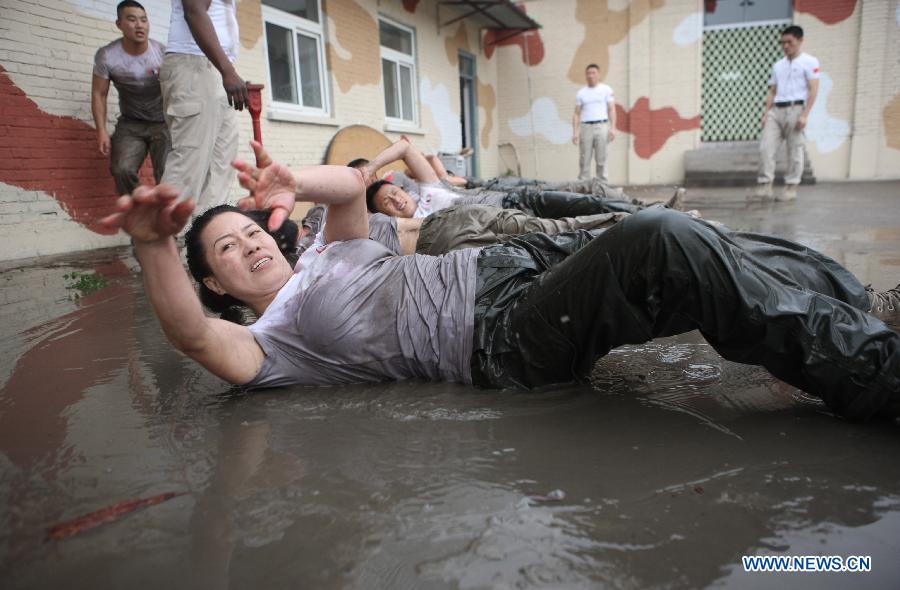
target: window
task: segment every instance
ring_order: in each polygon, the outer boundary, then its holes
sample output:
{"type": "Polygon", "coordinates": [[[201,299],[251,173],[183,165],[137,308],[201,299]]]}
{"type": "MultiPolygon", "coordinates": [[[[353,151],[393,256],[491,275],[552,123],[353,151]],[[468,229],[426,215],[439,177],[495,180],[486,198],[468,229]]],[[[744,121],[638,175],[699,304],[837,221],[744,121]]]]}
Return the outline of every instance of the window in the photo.
{"type": "Polygon", "coordinates": [[[384,90],[385,112],[388,120],[398,123],[416,124],[417,120],[415,45],[415,33],[413,29],[380,18],[379,25],[382,73],[384,90]]]}
{"type": "Polygon", "coordinates": [[[306,114],[329,114],[329,104],[325,82],[324,51],[324,38],[319,0],[264,0],[263,12],[271,104],[277,109],[306,114]]]}
{"type": "Polygon", "coordinates": [[[704,0],[704,26],[708,28],[717,27],[740,28],[738,27],[781,21],[790,21],[793,13],[792,0],[704,0]]]}

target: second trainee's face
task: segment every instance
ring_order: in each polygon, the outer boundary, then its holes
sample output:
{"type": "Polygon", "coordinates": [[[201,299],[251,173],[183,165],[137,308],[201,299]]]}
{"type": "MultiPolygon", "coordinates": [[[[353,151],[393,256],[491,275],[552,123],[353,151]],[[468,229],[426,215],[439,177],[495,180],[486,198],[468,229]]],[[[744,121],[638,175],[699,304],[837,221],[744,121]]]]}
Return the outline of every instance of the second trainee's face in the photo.
{"type": "Polygon", "coordinates": [[[206,284],[215,291],[229,294],[244,302],[248,302],[265,297],[279,290],[293,273],[293,269],[281,253],[274,239],[256,223],[244,215],[236,212],[226,212],[218,215],[205,227],[201,234],[204,251],[215,285],[206,284]]]}
{"type": "Polygon", "coordinates": [[[395,217],[412,218],[417,208],[416,202],[404,191],[395,185],[385,184],[380,187],[373,200],[373,205],[377,211],[386,215],[395,217]]]}
{"type": "Polygon", "coordinates": [[[125,38],[136,43],[143,43],[147,41],[150,27],[149,21],[144,10],[136,7],[127,7],[122,9],[120,18],[115,23],[125,38]]]}
{"type": "Polygon", "coordinates": [[[796,57],[800,52],[800,48],[802,44],[802,40],[790,34],[781,35],[780,45],[786,57],[791,58],[796,57]]]}
{"type": "Polygon", "coordinates": [[[599,72],[597,68],[587,68],[585,73],[586,81],[589,86],[594,86],[599,82],[600,76],[599,72]]]}

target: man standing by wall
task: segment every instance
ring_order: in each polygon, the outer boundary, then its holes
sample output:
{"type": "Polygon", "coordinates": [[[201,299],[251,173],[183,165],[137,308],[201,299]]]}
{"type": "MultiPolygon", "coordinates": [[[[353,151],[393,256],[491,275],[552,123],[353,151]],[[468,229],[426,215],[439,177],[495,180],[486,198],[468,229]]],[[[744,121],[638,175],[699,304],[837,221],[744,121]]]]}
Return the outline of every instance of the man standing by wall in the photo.
{"type": "Polygon", "coordinates": [[[600,70],[596,64],[589,64],[585,72],[587,85],[578,91],[576,98],[576,105],[573,120],[573,144],[579,145],[580,163],[579,179],[586,180],[591,178],[590,168],[592,152],[596,163],[596,175],[604,182],[608,182],[607,157],[607,144],[615,139],[616,116],[613,91],[610,86],[600,83],[600,70]]]}
{"type": "Polygon", "coordinates": [[[168,45],[160,77],[166,118],[172,137],[172,150],[167,161],[163,181],[178,187],[182,198],[194,198],[197,202],[196,213],[228,201],[235,172],[230,166],[238,151],[238,127],[234,110],[242,110],[248,100],[246,85],[232,65],[237,55],[239,36],[235,0],[172,0],[172,6],[168,45]]]}
{"type": "Polygon", "coordinates": [[[785,189],[775,200],[784,201],[795,199],[804,168],[804,131],[809,113],[816,99],[818,88],[820,71],[818,59],[802,52],[803,28],[792,24],[782,32],[780,43],[785,56],[774,64],[762,120],[762,134],[760,144],[760,161],[756,197],[771,198],[775,169],[775,154],[782,140],[786,141],[788,168],[785,177],[785,189]]]}
{"type": "Polygon", "coordinates": [[[119,194],[130,194],[138,184],[138,172],[149,151],[156,181],[160,181],[164,171],[166,158],[170,148],[169,135],[164,118],[159,79],[159,73],[165,51],[165,45],[149,38],[149,23],[144,7],[134,0],[124,0],[118,4],[116,26],[122,33],[122,37],[99,49],[95,56],[92,83],[92,112],[96,128],[99,151],[105,156],[110,156],[110,170],[119,194]],[[119,94],[120,115],[113,135],[109,136],[107,129],[107,100],[111,81],[119,94]]]}

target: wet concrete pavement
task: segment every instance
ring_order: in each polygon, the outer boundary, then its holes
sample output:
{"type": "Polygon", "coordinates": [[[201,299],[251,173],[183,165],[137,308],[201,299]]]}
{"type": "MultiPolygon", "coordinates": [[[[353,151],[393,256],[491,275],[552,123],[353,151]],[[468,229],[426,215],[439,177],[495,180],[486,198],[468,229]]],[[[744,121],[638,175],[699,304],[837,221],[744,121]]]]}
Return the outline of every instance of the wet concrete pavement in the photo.
{"type": "MultiPolygon", "coordinates": [[[[761,369],[723,361],[696,333],[618,349],[597,364],[595,385],[542,393],[481,391],[457,385],[413,383],[242,393],[229,388],[168,347],[149,308],[127,248],[3,266],[0,270],[0,376],[0,579],[4,588],[298,588],[781,588],[894,588],[900,577],[900,426],[891,423],[853,424],[834,418],[815,398],[776,381],[761,369]],[[747,574],[741,566],[741,555],[871,555],[871,573],[747,574]],[[48,527],[122,501],[166,492],[186,493],[64,540],[47,540],[48,527]],[[78,298],[66,274],[93,271],[107,278],[108,286],[78,298]]],[[[746,203],[741,189],[690,190],[687,204],[734,228],[779,234],[822,250],[880,289],[900,282],[900,182],[827,184],[803,188],[796,203],[746,203]]],[[[635,189],[637,197],[668,196],[668,189],[635,189]]]]}

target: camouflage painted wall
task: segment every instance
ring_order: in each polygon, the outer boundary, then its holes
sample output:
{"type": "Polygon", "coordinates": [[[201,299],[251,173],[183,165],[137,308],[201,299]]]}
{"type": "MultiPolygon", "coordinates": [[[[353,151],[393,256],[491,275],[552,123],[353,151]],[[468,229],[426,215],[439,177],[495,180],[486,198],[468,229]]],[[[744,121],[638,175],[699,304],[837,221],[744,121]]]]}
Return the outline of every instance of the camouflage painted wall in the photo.
{"type": "Polygon", "coordinates": [[[610,180],[615,183],[643,183],[676,182],[681,178],[683,153],[699,143],[700,1],[633,0],[629,2],[612,0],[537,0],[525,3],[528,13],[544,26],[540,31],[543,58],[527,67],[519,48],[503,47],[497,49],[501,140],[515,144],[525,173],[561,179],[577,176],[577,147],[571,144],[572,121],[575,94],[584,84],[584,67],[591,62],[599,65],[605,82],[612,86],[616,95],[619,135],[609,148],[610,180]],[[528,89],[529,75],[531,79],[531,102],[528,89]]]}
{"type": "MultiPolygon", "coordinates": [[[[703,0],[529,0],[522,5],[543,27],[538,31],[512,36],[503,31],[483,33],[478,23],[468,18],[439,30],[436,0],[322,0],[329,117],[294,116],[272,109],[266,96],[262,125],[266,144],[277,157],[293,167],[320,163],[332,135],[343,126],[365,123],[396,139],[400,131],[385,125],[377,21],[380,14],[416,29],[419,125],[403,130],[425,149],[451,151],[460,148],[458,51],[476,55],[479,148],[482,177],[516,168],[508,145],[513,146],[524,174],[553,179],[570,178],[577,174],[577,148],[570,143],[574,99],[586,63],[597,62],[616,94],[619,136],[611,146],[609,162],[613,183],[678,183],[683,177],[683,153],[699,145],[702,23],[703,0]]],[[[31,0],[4,0],[0,5],[0,149],[0,227],[3,243],[0,260],[124,243],[122,239],[103,235],[95,220],[110,207],[115,197],[106,159],[95,152],[89,98],[92,55],[98,47],[119,36],[113,24],[116,0],[60,0],[54,3],[31,0]]],[[[820,96],[808,122],[809,153],[819,179],[900,177],[900,0],[796,0],[795,21],[807,30],[806,50],[820,59],[823,73],[820,96]]],[[[238,0],[242,47],[236,66],[245,79],[268,83],[261,0],[238,0]]],[[[169,0],[143,0],[150,16],[152,38],[166,41],[169,16],[169,0]]],[[[240,116],[242,140],[251,137],[250,117],[240,116]]],[[[110,94],[110,124],[117,116],[115,90],[110,94]]],[[[446,5],[440,10],[444,20],[459,14],[446,5]]],[[[240,155],[250,156],[244,140],[240,155]]]]}
{"type": "MultiPolygon", "coordinates": [[[[60,0],[56,3],[10,0],[0,3],[0,135],[4,140],[0,170],[0,225],[4,247],[0,251],[0,259],[28,257],[126,243],[122,236],[106,236],[95,221],[110,209],[116,196],[106,158],[97,153],[90,104],[91,67],[95,49],[120,36],[114,25],[116,0],[60,0]]],[[[342,126],[365,123],[396,139],[400,130],[386,126],[379,51],[378,16],[383,15],[416,30],[419,123],[401,130],[427,151],[460,149],[459,99],[457,51],[462,49],[476,56],[481,174],[496,175],[497,144],[496,65],[479,50],[479,26],[468,20],[438,31],[436,3],[405,0],[323,0],[327,93],[330,98],[330,115],[325,117],[298,116],[272,109],[266,90],[261,124],[265,144],[278,159],[295,168],[320,163],[332,136],[342,126]]],[[[261,0],[237,0],[242,47],[235,66],[244,79],[269,84],[261,0]]],[[[151,23],[151,38],[167,41],[170,0],[143,0],[151,23]]],[[[251,157],[246,142],[252,135],[250,117],[240,113],[242,158],[251,157]]],[[[109,97],[109,125],[117,118],[117,98],[114,88],[109,97]]],[[[445,19],[460,14],[444,7],[445,19]]]]}
{"type": "MultiPolygon", "coordinates": [[[[703,2],[699,0],[530,0],[522,4],[543,27],[539,32],[509,39],[486,53],[498,60],[500,139],[514,145],[526,174],[558,179],[577,175],[577,149],[570,141],[575,92],[583,85],[583,68],[589,63],[598,63],[605,80],[616,92],[619,136],[610,147],[610,179],[615,183],[678,183],[683,177],[683,154],[700,143],[703,2]]],[[[896,0],[796,0],[794,21],[807,29],[805,50],[819,58],[823,71],[819,98],[811,114],[807,133],[811,160],[819,179],[900,177],[900,70],[900,3],[896,0]]]]}

